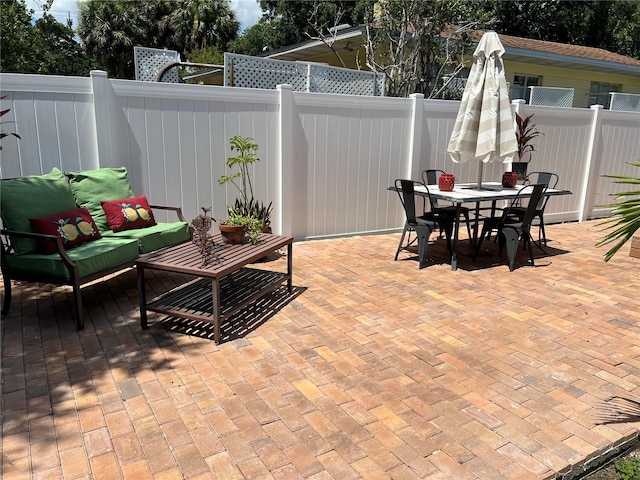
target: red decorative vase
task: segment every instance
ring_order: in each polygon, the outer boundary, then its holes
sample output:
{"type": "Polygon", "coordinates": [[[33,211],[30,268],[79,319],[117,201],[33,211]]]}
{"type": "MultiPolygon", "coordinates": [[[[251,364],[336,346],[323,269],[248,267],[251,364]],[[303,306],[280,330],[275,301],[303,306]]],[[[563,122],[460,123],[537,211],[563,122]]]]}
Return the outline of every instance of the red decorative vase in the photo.
{"type": "Polygon", "coordinates": [[[516,172],[504,172],[502,178],[502,186],[505,188],[513,188],[516,186],[518,178],[516,172]]]}
{"type": "Polygon", "coordinates": [[[440,191],[453,191],[455,183],[455,178],[453,174],[444,173],[439,176],[438,182],[438,186],[440,191]]]}

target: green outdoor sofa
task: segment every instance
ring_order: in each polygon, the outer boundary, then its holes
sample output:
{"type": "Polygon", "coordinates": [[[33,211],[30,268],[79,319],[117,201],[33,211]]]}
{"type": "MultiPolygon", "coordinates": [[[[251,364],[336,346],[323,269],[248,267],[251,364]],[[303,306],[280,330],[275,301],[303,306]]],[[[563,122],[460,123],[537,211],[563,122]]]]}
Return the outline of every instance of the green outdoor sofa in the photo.
{"type": "Polygon", "coordinates": [[[1,251],[1,267],[4,284],[3,317],[9,313],[11,302],[11,281],[15,280],[73,286],[76,326],[79,331],[84,327],[83,310],[80,286],[127,267],[133,266],[138,255],[187,241],[190,237],[190,231],[179,207],[149,205],[144,196],[136,197],[130,186],[125,167],[62,173],[57,167],[47,174],[0,180],[0,214],[3,227],[0,231],[1,251]],[[155,222],[153,210],[174,210],[179,220],[175,222],[155,222]]]}

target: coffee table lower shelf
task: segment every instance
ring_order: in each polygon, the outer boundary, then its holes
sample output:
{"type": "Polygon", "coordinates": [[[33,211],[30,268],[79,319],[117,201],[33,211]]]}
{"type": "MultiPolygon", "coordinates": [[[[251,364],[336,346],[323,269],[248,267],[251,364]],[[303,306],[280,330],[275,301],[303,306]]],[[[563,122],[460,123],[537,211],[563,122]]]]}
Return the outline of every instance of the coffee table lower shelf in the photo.
{"type": "Polygon", "coordinates": [[[274,290],[291,278],[288,274],[252,268],[242,268],[218,280],[199,277],[166,293],[159,296],[146,304],[146,310],[167,315],[212,323],[215,331],[215,341],[219,344],[220,328],[222,321],[228,318],[256,300],[274,290]],[[220,298],[220,305],[216,305],[215,297],[220,298]],[[216,295],[216,288],[220,289],[216,295]]]}

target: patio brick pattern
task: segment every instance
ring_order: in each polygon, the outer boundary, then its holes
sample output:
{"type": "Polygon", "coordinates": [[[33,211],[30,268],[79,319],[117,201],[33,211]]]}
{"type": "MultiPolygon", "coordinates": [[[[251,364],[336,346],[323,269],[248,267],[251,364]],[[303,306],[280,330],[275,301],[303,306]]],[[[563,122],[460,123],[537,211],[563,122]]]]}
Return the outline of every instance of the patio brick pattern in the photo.
{"type": "MultiPolygon", "coordinates": [[[[419,271],[416,256],[406,252],[393,262],[399,233],[294,243],[294,295],[279,290],[265,305],[233,319],[245,324],[246,332],[227,326],[226,334],[240,337],[215,345],[205,326],[150,315],[151,329],[140,330],[135,270],[128,270],[82,289],[88,316],[85,329],[76,333],[70,312],[71,294],[69,288],[16,284],[11,314],[3,319],[2,358],[2,479],[233,479],[237,478],[314,479],[544,479],[569,477],[637,438],[639,423],[597,424],[598,403],[613,395],[640,398],[639,259],[629,257],[625,248],[607,264],[602,259],[605,249],[593,247],[603,233],[597,221],[547,226],[550,256],[537,255],[535,269],[525,265],[527,254],[519,252],[514,273],[508,270],[505,252],[500,259],[492,242],[486,244],[494,253],[477,260],[459,256],[458,271],[451,271],[442,239],[429,246],[430,265],[419,271]]],[[[149,297],[181,283],[186,277],[149,271],[149,297]]],[[[280,258],[263,264],[270,269],[286,261],[280,258]]]]}

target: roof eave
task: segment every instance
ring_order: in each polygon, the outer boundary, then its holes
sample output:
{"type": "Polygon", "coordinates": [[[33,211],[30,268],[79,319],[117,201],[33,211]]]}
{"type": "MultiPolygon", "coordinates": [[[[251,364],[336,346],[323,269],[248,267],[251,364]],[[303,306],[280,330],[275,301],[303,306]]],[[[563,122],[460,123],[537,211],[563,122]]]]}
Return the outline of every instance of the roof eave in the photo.
{"type": "MultiPolygon", "coordinates": [[[[326,47],[326,44],[320,40],[310,40],[305,42],[296,44],[292,46],[282,48],[264,55],[267,58],[277,59],[279,56],[295,53],[301,51],[308,50],[315,47],[326,47]]],[[[362,27],[352,27],[351,29],[340,32],[337,33],[334,40],[335,42],[347,40],[356,37],[362,36],[362,27]]]]}
{"type": "Polygon", "coordinates": [[[586,58],[525,49],[509,47],[505,47],[505,60],[514,60],[508,57],[520,57],[524,58],[542,60],[546,62],[550,65],[561,67],[570,68],[610,73],[629,74],[640,74],[640,66],[637,66],[586,58]]]}

